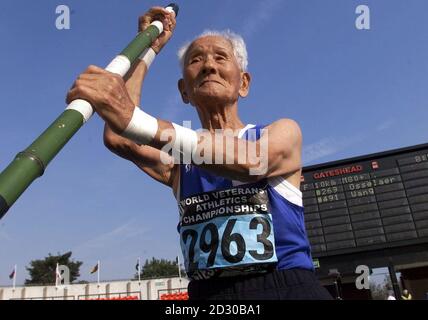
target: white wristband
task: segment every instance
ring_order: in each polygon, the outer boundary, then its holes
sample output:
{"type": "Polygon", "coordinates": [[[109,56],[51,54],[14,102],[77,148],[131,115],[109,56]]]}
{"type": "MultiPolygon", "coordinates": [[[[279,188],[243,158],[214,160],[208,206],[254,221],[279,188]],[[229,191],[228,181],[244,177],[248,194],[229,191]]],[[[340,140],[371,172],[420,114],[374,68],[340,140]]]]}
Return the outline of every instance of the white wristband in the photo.
{"type": "MultiPolygon", "coordinates": [[[[158,123],[157,119],[146,113],[138,107],[135,107],[133,115],[126,129],[122,132],[121,136],[131,140],[140,145],[145,145],[150,143],[154,138],[158,130],[158,123]]],[[[174,142],[170,145],[173,158],[174,158],[180,163],[190,164],[197,149],[198,141],[197,131],[172,123],[175,131],[175,137],[174,142]]]]}
{"type": "Polygon", "coordinates": [[[172,155],[175,159],[181,163],[186,164],[191,164],[193,158],[197,148],[198,142],[198,137],[196,131],[173,123],[172,124],[175,130],[175,138],[173,146],[172,155]]]}
{"type": "Polygon", "coordinates": [[[140,60],[144,61],[147,67],[147,69],[149,68],[156,56],[156,52],[150,47],[146,49],[145,49],[139,57],[140,60]]]}
{"type": "Polygon", "coordinates": [[[150,143],[154,138],[157,132],[158,128],[158,123],[157,119],[146,113],[138,107],[135,108],[133,115],[127,127],[121,135],[126,138],[131,140],[140,145],[144,145],[150,143]]]}

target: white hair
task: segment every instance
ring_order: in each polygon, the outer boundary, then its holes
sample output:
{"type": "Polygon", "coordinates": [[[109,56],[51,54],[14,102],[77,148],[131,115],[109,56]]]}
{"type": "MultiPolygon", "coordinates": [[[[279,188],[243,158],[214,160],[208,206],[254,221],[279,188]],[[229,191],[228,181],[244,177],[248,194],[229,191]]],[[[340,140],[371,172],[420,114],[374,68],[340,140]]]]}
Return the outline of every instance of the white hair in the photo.
{"type": "Polygon", "coordinates": [[[241,36],[229,30],[222,31],[210,30],[206,30],[198,36],[193,40],[186,43],[179,49],[177,53],[181,69],[184,70],[184,61],[189,48],[192,43],[198,39],[207,36],[216,36],[221,37],[229,41],[233,49],[234,55],[240,67],[241,71],[246,71],[248,64],[248,56],[245,42],[241,36]]]}

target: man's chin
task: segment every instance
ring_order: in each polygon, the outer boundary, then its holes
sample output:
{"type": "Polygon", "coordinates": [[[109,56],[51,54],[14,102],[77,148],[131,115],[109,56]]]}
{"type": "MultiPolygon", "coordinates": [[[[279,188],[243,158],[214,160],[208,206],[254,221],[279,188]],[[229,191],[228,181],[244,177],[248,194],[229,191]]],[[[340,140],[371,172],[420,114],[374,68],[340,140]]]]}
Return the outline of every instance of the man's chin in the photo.
{"type": "Polygon", "coordinates": [[[221,100],[225,98],[225,95],[223,90],[218,90],[218,88],[211,88],[205,87],[207,88],[199,88],[199,90],[197,90],[196,95],[198,97],[205,98],[209,98],[215,100],[221,100]]]}
{"type": "Polygon", "coordinates": [[[225,103],[230,100],[226,97],[217,93],[213,92],[200,92],[198,95],[198,100],[202,102],[210,105],[213,104],[221,104],[225,103]]]}

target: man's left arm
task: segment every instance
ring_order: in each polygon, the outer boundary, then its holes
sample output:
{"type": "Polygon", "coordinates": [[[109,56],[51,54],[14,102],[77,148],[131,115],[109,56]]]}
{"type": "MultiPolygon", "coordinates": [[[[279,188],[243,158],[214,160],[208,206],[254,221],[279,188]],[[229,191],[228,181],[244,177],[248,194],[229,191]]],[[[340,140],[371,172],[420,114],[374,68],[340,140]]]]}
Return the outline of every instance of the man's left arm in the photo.
{"type": "Polygon", "coordinates": [[[301,131],[297,123],[290,119],[281,119],[264,128],[260,137],[257,141],[253,141],[239,138],[225,130],[220,133],[212,133],[206,129],[197,133],[190,129],[182,127],[165,120],[157,119],[158,127],[157,131],[149,145],[165,152],[172,152],[174,157],[178,154],[183,153],[185,162],[189,160],[191,153],[192,163],[217,175],[230,179],[245,182],[254,182],[269,177],[290,175],[297,172],[301,169],[301,154],[302,136],[301,131]],[[178,148],[182,152],[177,152],[178,148]]]}
{"type": "Polygon", "coordinates": [[[254,182],[264,178],[289,175],[300,170],[301,166],[301,157],[302,135],[298,124],[294,121],[290,119],[281,119],[262,129],[261,138],[256,141],[249,141],[235,137],[227,136],[223,136],[223,141],[222,145],[215,142],[220,140],[216,139],[215,135],[211,135],[212,143],[212,148],[204,148],[203,152],[212,151],[212,159],[221,159],[221,164],[201,164],[200,167],[212,172],[230,179],[246,182],[254,182]],[[227,149],[227,145],[233,145],[233,153],[227,149]]]}

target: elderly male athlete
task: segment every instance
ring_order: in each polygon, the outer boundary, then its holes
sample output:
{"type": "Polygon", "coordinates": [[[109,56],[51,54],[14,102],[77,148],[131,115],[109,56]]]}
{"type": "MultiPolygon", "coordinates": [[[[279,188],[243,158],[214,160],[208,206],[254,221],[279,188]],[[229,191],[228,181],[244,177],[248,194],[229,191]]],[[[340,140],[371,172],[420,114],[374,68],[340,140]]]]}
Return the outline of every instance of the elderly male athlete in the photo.
{"type": "Polygon", "coordinates": [[[248,96],[251,78],[247,70],[247,54],[245,45],[241,37],[230,32],[208,32],[182,48],[179,53],[183,76],[177,83],[183,102],[192,105],[198,113],[204,132],[197,132],[170,122],[155,118],[138,108],[142,83],[151,62],[170,38],[175,27],[175,18],[163,8],[154,7],[139,19],[139,27],[142,31],[156,18],[164,23],[164,32],[153,44],[150,50],[123,81],[120,77],[92,65],[79,76],[67,97],[67,101],[82,99],[88,100],[105,122],[104,142],[111,151],[132,162],[154,179],[172,188],[180,209],[180,221],[178,226],[187,274],[191,280],[188,288],[190,299],[330,299],[327,291],[319,285],[314,274],[309,244],[305,230],[301,193],[299,189],[301,172],[301,149],[302,139],[299,127],[292,119],[281,119],[266,126],[244,124],[238,116],[238,99],[248,96]]]}

